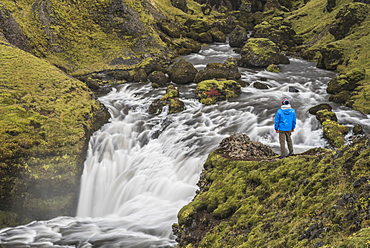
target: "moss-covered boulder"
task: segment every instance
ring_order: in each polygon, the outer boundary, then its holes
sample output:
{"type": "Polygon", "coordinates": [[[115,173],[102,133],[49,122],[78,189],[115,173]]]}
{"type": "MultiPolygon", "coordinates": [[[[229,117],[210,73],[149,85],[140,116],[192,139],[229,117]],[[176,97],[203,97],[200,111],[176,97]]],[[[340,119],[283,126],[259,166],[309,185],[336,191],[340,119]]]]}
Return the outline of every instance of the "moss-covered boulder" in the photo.
{"type": "Polygon", "coordinates": [[[331,43],[327,45],[320,49],[320,56],[319,58],[316,66],[319,68],[331,70],[336,70],[339,65],[343,64],[344,60],[343,47],[342,48],[340,44],[331,43]]]}
{"type": "Polygon", "coordinates": [[[344,145],[345,144],[345,140],[344,136],[349,132],[348,127],[344,126],[340,124],[336,121],[328,120],[326,120],[322,122],[323,132],[324,136],[328,139],[329,143],[335,147],[338,148],[344,145]]]}
{"type": "Polygon", "coordinates": [[[222,42],[222,43],[226,42],[226,38],[225,34],[216,27],[211,28],[208,32],[211,36],[212,38],[212,42],[222,42]]]}
{"type": "Polygon", "coordinates": [[[251,36],[254,38],[267,38],[274,42],[280,49],[285,50],[289,50],[300,44],[298,38],[296,38],[296,34],[290,23],[286,21],[281,17],[275,17],[269,21],[265,21],[255,26],[252,32],[251,36]]]}
{"type": "Polygon", "coordinates": [[[272,65],[267,66],[266,71],[278,73],[282,71],[281,70],[279,66],[274,64],[270,64],[272,65]]]}
{"type": "Polygon", "coordinates": [[[232,47],[242,48],[247,40],[249,39],[247,30],[244,27],[237,25],[234,30],[230,33],[229,38],[229,45],[232,47]]]}
{"type": "Polygon", "coordinates": [[[338,12],[335,17],[336,21],[330,26],[329,31],[335,38],[337,40],[345,38],[351,30],[357,26],[361,25],[361,24],[369,14],[370,8],[367,4],[356,2],[358,3],[350,3],[343,6],[338,12]]]}
{"type": "Polygon", "coordinates": [[[223,64],[219,63],[210,63],[203,69],[199,71],[198,72],[195,77],[194,80],[195,84],[205,80],[214,79],[223,79],[236,80],[241,78],[241,75],[238,69],[237,62],[234,58],[228,58],[223,64]]]}
{"type": "Polygon", "coordinates": [[[316,115],[317,112],[321,110],[325,110],[324,109],[331,111],[332,110],[332,106],[330,104],[324,103],[320,103],[322,104],[317,105],[313,107],[312,107],[308,110],[310,114],[316,115]]]}
{"type": "Polygon", "coordinates": [[[183,111],[185,107],[185,104],[179,98],[179,91],[173,85],[169,85],[166,90],[166,94],[162,97],[153,101],[151,105],[149,107],[149,113],[152,114],[158,114],[162,113],[164,107],[168,105],[168,113],[171,114],[183,111]]]}
{"type": "Polygon", "coordinates": [[[335,113],[334,112],[330,110],[325,108],[326,107],[322,107],[322,109],[317,111],[315,114],[316,115],[316,119],[322,124],[325,121],[329,120],[333,121],[337,121],[337,117],[335,113]]]}
{"type": "Polygon", "coordinates": [[[109,115],[94,98],[92,93],[83,82],[74,79],[44,60],[36,58],[32,55],[5,43],[0,43],[0,66],[1,70],[0,95],[0,166],[1,170],[0,193],[1,197],[0,212],[1,225],[22,224],[35,220],[47,219],[62,215],[74,215],[77,199],[80,178],[86,153],[88,137],[109,119],[109,115]],[[5,223],[2,215],[8,216],[5,223]]]}
{"type": "Polygon", "coordinates": [[[326,93],[333,94],[338,93],[342,91],[353,91],[359,86],[361,81],[365,79],[366,73],[366,71],[362,69],[356,69],[347,73],[341,74],[338,76],[329,81],[326,91],[328,92],[326,93]]]}
{"type": "Polygon", "coordinates": [[[280,49],[275,43],[270,40],[266,38],[250,38],[241,50],[241,54],[240,65],[244,67],[252,66],[255,67],[266,67],[271,64],[289,64],[289,60],[288,57],[281,53],[280,49]]]}
{"type": "Polygon", "coordinates": [[[177,84],[188,84],[193,82],[196,74],[198,73],[198,70],[189,62],[183,59],[180,59],[176,61],[169,67],[168,72],[169,77],[171,81],[177,84]]]}
{"type": "Polygon", "coordinates": [[[205,80],[197,84],[196,91],[197,97],[202,104],[209,105],[216,103],[217,101],[221,101],[226,100],[233,97],[237,97],[241,92],[241,84],[234,80],[205,80]]]}
{"type": "Polygon", "coordinates": [[[148,75],[148,78],[152,84],[152,85],[154,88],[161,87],[165,86],[169,81],[169,79],[167,75],[164,72],[160,71],[154,71],[148,75]]]}
{"type": "Polygon", "coordinates": [[[211,153],[208,157],[198,183],[199,189],[192,202],[182,208],[178,214],[178,224],[173,225],[173,229],[180,247],[300,247],[366,247],[369,240],[369,224],[368,202],[370,179],[368,175],[368,156],[370,152],[370,136],[357,137],[352,143],[334,151],[326,149],[315,148],[301,154],[278,160],[274,159],[257,161],[243,161],[226,158],[216,152],[211,153]]]}

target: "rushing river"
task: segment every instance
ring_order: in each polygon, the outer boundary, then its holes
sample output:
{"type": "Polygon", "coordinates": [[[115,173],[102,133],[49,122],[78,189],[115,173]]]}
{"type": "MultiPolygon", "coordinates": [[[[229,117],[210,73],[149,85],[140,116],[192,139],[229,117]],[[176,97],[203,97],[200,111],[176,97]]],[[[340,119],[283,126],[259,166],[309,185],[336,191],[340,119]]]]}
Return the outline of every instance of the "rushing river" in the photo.
{"type": "MultiPolygon", "coordinates": [[[[261,69],[238,68],[242,75],[242,79],[250,83],[258,81],[268,85],[268,89],[262,90],[249,86],[243,87],[242,93],[239,97],[210,106],[204,106],[194,99],[196,85],[179,86],[181,100],[185,102],[186,108],[183,112],[169,115],[166,110],[157,116],[148,114],[148,107],[152,101],[165,93],[165,89],[152,89],[149,83],[139,83],[123,85],[99,99],[111,112],[111,120],[91,137],[89,148],[81,181],[81,191],[76,217],[60,217],[45,221],[35,221],[27,225],[0,230],[0,243],[2,247],[141,247],[174,247],[176,243],[171,227],[177,220],[177,212],[193,198],[197,189],[196,185],[203,165],[209,153],[216,148],[222,139],[236,132],[247,134],[251,139],[269,145],[278,153],[277,135],[273,129],[273,118],[283,98],[288,98],[297,113],[297,127],[292,136],[294,144],[295,153],[301,153],[313,147],[328,147],[327,141],[322,137],[321,127],[316,118],[308,113],[309,108],[320,103],[329,103],[325,85],[337,74],[333,72],[317,69],[314,63],[292,58],[289,65],[281,65],[282,73],[271,73],[261,69]],[[288,87],[292,87],[299,92],[290,92],[288,87]]],[[[200,70],[212,62],[224,62],[226,58],[239,56],[226,44],[217,44],[205,47],[197,54],[183,56],[200,70]]],[[[366,129],[370,126],[370,117],[336,104],[331,104],[340,122],[351,127],[358,122],[366,129]]]]}

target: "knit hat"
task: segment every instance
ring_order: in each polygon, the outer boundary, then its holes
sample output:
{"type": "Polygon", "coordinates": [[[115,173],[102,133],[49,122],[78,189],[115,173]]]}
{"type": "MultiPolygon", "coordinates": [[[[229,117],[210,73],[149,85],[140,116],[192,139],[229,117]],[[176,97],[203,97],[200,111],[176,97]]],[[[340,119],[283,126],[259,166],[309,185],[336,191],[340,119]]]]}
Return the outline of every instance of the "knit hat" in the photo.
{"type": "Polygon", "coordinates": [[[282,100],[282,105],[286,105],[290,104],[289,100],[285,98],[285,99],[282,100]]]}

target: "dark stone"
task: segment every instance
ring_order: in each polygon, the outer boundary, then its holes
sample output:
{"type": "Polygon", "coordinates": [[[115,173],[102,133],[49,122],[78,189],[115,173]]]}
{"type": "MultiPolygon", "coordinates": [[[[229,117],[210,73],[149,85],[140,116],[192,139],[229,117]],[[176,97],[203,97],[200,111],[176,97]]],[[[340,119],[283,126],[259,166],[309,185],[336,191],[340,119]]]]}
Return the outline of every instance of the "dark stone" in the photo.
{"type": "Polygon", "coordinates": [[[245,43],[248,39],[248,33],[246,29],[238,25],[230,34],[229,37],[229,44],[231,47],[235,47],[242,48],[245,43]]]}
{"type": "Polygon", "coordinates": [[[358,124],[355,124],[353,129],[353,133],[356,135],[362,134],[363,133],[363,129],[362,125],[358,124]]]}
{"type": "Polygon", "coordinates": [[[183,59],[179,59],[174,63],[170,66],[168,73],[169,77],[171,81],[177,84],[185,84],[192,83],[194,80],[195,76],[198,72],[198,70],[189,62],[183,59]]]}
{"type": "Polygon", "coordinates": [[[323,104],[320,104],[310,108],[309,111],[310,114],[316,115],[317,112],[321,110],[327,109],[327,110],[331,111],[332,109],[331,105],[325,103],[321,103],[323,104]]]}
{"type": "Polygon", "coordinates": [[[268,89],[269,87],[269,86],[263,83],[259,82],[254,82],[253,85],[254,88],[261,89],[268,89]]]}
{"type": "Polygon", "coordinates": [[[7,10],[5,6],[1,4],[0,7],[0,29],[9,43],[25,51],[30,52],[31,48],[29,43],[27,39],[20,28],[18,24],[14,18],[9,10],[7,10]]]}
{"type": "Polygon", "coordinates": [[[153,83],[154,83],[160,87],[165,86],[165,84],[169,82],[169,79],[167,75],[161,71],[154,71],[148,75],[149,80],[153,83]]]}
{"type": "Polygon", "coordinates": [[[298,92],[300,91],[297,89],[293,86],[289,86],[289,92],[299,93],[298,92]]]}

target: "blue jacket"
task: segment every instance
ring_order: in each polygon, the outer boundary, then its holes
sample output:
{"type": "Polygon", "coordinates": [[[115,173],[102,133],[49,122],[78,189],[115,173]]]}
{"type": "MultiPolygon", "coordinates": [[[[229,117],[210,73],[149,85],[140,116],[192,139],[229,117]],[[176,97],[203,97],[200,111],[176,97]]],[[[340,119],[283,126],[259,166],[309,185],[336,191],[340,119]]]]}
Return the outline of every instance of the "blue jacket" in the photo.
{"type": "Polygon", "coordinates": [[[290,107],[290,105],[282,105],[282,107],[281,108],[277,110],[275,117],[275,130],[286,131],[290,131],[296,128],[296,115],[295,110],[290,107]]]}

